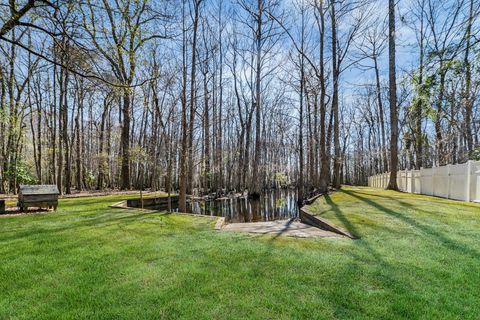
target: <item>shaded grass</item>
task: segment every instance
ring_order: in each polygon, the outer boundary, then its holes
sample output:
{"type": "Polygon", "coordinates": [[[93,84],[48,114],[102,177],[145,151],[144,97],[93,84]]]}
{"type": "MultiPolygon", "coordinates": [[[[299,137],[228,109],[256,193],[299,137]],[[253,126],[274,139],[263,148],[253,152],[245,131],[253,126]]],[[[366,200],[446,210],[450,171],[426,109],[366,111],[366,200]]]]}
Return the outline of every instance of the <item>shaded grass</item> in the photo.
{"type": "Polygon", "coordinates": [[[439,318],[476,319],[480,309],[480,206],[427,197],[363,188],[345,188],[341,191],[317,200],[309,209],[359,236],[362,240],[332,239],[310,240],[260,236],[213,231],[214,219],[130,210],[111,209],[107,206],[130,196],[112,196],[61,200],[58,213],[0,218],[0,319],[56,319],[60,318],[91,319],[266,319],[439,318]]]}

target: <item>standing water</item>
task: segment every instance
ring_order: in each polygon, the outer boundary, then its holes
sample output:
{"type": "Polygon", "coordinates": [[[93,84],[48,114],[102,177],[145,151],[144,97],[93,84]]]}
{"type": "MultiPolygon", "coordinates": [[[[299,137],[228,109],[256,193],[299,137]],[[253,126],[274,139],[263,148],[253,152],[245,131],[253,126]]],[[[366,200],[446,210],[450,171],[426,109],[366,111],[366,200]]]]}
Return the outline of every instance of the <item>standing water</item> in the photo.
{"type": "MultiPolygon", "coordinates": [[[[213,216],[225,217],[227,222],[254,222],[265,221],[282,220],[299,217],[298,216],[297,191],[289,189],[281,189],[277,190],[271,190],[263,192],[259,199],[249,199],[246,197],[240,197],[224,198],[216,200],[192,200],[187,202],[187,209],[190,213],[213,216]]],[[[153,206],[147,208],[162,210],[166,209],[165,205],[153,206]]],[[[178,207],[172,207],[173,211],[178,211],[178,207]]]]}
{"type": "Polygon", "coordinates": [[[264,192],[259,199],[249,199],[246,197],[242,197],[214,200],[210,200],[192,201],[187,204],[189,211],[195,214],[199,214],[213,216],[220,216],[225,217],[227,222],[249,222],[268,221],[289,219],[298,217],[297,195],[295,190],[284,189],[274,190],[264,192]]]}

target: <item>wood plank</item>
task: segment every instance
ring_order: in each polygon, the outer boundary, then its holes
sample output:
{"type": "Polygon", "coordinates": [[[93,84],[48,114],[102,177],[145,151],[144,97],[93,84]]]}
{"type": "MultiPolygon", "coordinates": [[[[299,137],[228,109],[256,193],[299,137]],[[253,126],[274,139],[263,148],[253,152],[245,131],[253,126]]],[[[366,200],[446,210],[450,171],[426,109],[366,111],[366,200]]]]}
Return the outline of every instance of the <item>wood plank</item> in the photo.
{"type": "MultiPolygon", "coordinates": [[[[166,205],[168,204],[168,197],[158,197],[154,198],[144,198],[143,200],[143,204],[144,208],[146,207],[150,207],[166,205]]],[[[130,207],[137,207],[137,208],[141,207],[141,199],[136,198],[138,199],[131,199],[127,200],[127,206],[130,207]]],[[[179,196],[171,196],[170,199],[172,204],[176,204],[179,200],[179,196]]]]}
{"type": "Polygon", "coordinates": [[[56,185],[20,185],[19,190],[19,196],[28,195],[32,195],[51,194],[58,195],[59,193],[58,189],[56,185]]]}
{"type": "Polygon", "coordinates": [[[19,200],[25,203],[30,202],[41,202],[45,201],[54,202],[58,202],[58,195],[25,195],[19,200]]]}

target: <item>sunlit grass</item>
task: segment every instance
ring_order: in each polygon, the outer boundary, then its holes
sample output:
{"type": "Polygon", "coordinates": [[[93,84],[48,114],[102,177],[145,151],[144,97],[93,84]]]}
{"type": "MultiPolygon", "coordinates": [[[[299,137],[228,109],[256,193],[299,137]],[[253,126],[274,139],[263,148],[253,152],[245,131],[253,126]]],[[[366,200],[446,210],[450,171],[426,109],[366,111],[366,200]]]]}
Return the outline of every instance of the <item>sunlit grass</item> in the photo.
{"type": "Polygon", "coordinates": [[[230,319],[429,318],[477,319],[480,309],[480,206],[428,197],[364,188],[345,187],[342,191],[317,200],[310,209],[362,238],[360,240],[336,239],[305,240],[280,237],[261,237],[213,230],[215,219],[109,208],[110,204],[132,196],[111,196],[61,200],[57,213],[0,218],[0,319],[185,319],[230,319]]]}

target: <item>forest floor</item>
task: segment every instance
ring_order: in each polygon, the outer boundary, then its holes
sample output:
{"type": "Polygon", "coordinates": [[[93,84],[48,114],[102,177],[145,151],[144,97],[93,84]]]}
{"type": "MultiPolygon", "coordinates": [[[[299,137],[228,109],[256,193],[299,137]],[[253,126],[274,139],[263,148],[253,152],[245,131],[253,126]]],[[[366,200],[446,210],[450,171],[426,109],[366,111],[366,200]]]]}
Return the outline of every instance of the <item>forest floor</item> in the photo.
{"type": "Polygon", "coordinates": [[[130,196],[121,195],[60,200],[59,211],[46,214],[0,218],[0,319],[173,319],[279,319],[372,318],[477,319],[480,309],[480,206],[428,197],[364,188],[344,187],[341,191],[317,200],[309,209],[359,236],[359,240],[340,238],[304,239],[214,231],[215,219],[182,215],[115,209],[107,206],[130,196]]]}

